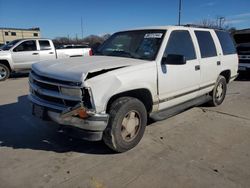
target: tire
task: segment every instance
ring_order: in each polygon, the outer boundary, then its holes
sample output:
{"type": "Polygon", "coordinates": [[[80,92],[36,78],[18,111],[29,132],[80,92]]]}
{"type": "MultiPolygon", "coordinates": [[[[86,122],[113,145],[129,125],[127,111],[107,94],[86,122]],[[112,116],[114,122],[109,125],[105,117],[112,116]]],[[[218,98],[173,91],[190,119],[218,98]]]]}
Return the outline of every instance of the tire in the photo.
{"type": "Polygon", "coordinates": [[[220,75],[217,80],[217,81],[213,90],[210,94],[212,98],[212,99],[209,103],[210,106],[214,106],[215,107],[221,104],[224,100],[226,95],[227,87],[227,83],[225,77],[220,75]]]}
{"type": "Polygon", "coordinates": [[[144,133],[147,122],[147,112],[143,103],[136,98],[128,97],[121,97],[114,101],[111,105],[109,112],[110,117],[108,125],[104,132],[103,136],[103,140],[106,145],[113,150],[117,152],[123,152],[127,151],[131,149],[137,145],[141,139],[144,133]]]}
{"type": "Polygon", "coordinates": [[[10,73],[10,69],[5,65],[0,63],[0,81],[3,81],[7,79],[8,77],[9,79],[10,73]]]}

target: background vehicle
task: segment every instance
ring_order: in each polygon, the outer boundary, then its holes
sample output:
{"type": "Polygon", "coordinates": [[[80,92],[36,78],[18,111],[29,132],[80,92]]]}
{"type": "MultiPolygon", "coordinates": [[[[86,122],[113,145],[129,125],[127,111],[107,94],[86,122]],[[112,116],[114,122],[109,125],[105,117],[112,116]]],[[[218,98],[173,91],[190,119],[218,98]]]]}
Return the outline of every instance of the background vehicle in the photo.
{"type": "Polygon", "coordinates": [[[5,45],[1,48],[0,55],[0,82],[8,78],[11,72],[15,72],[24,71],[30,69],[32,64],[39,61],[68,58],[73,57],[87,56],[92,55],[91,48],[85,47],[79,48],[79,45],[75,48],[73,47],[65,49],[55,49],[54,45],[52,40],[46,39],[21,39],[19,40],[15,40],[5,45]]]}
{"type": "Polygon", "coordinates": [[[229,33],[219,30],[184,27],[171,26],[167,27],[155,27],[132,30],[115,33],[100,47],[95,56],[88,57],[84,59],[74,58],[34,64],[30,75],[30,93],[29,98],[33,104],[33,114],[43,119],[48,119],[63,125],[72,127],[82,133],[82,138],[89,140],[103,140],[110,148],[118,152],[124,152],[136,146],[142,138],[149,117],[159,120],[169,117],[187,108],[207,102],[214,106],[220,105],[225,97],[228,83],[236,78],[238,69],[238,59],[235,48],[229,33]]]}
{"type": "Polygon", "coordinates": [[[236,43],[237,48],[237,52],[239,56],[239,71],[242,72],[250,71],[250,29],[246,29],[242,30],[239,30],[234,32],[233,36],[236,43]]]}

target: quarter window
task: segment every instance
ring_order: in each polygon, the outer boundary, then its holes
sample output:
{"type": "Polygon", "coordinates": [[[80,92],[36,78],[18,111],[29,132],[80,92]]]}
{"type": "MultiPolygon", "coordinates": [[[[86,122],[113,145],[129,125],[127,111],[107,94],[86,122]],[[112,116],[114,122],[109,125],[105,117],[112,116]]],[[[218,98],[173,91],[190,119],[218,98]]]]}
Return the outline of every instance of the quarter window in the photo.
{"type": "Polygon", "coordinates": [[[210,57],[217,56],[216,48],[212,37],[209,31],[195,31],[195,34],[197,38],[201,54],[202,59],[203,58],[207,58],[210,57]]]}
{"type": "Polygon", "coordinates": [[[190,35],[188,31],[182,30],[178,31],[173,31],[170,36],[166,49],[164,53],[164,55],[166,58],[168,54],[181,55],[183,55],[186,59],[187,60],[191,60],[196,58],[196,56],[193,43],[190,35]]]}
{"type": "Polygon", "coordinates": [[[229,33],[224,31],[216,31],[216,34],[220,42],[222,49],[224,55],[235,54],[236,52],[236,50],[232,39],[229,33]]]}
{"type": "Polygon", "coordinates": [[[14,49],[13,51],[17,52],[24,51],[36,51],[37,49],[36,45],[36,41],[32,40],[28,41],[25,41],[23,42],[14,49]]]}

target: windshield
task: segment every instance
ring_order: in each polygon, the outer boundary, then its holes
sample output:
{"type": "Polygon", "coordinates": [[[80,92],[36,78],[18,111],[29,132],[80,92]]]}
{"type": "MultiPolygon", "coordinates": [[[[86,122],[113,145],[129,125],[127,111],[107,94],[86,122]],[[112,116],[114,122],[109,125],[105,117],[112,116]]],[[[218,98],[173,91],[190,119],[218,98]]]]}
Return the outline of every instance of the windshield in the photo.
{"type": "Polygon", "coordinates": [[[15,40],[13,41],[12,41],[2,47],[2,50],[6,50],[4,51],[9,50],[13,47],[13,46],[19,42],[21,40],[15,40]]]}
{"type": "Polygon", "coordinates": [[[131,31],[119,32],[114,34],[102,45],[101,45],[97,51],[96,55],[116,56],[121,57],[126,57],[139,59],[150,60],[155,60],[157,54],[160,47],[165,34],[166,30],[134,30],[136,31],[131,31]]]}

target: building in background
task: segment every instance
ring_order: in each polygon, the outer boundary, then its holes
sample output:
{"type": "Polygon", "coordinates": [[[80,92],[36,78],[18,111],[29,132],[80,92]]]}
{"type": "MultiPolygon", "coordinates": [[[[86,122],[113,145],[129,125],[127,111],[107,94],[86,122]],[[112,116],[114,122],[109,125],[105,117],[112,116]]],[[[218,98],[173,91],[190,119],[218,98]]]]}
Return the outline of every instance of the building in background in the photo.
{"type": "Polygon", "coordinates": [[[31,28],[27,29],[13,28],[6,28],[0,27],[0,46],[16,39],[29,38],[40,38],[41,36],[40,28],[31,28]]]}

